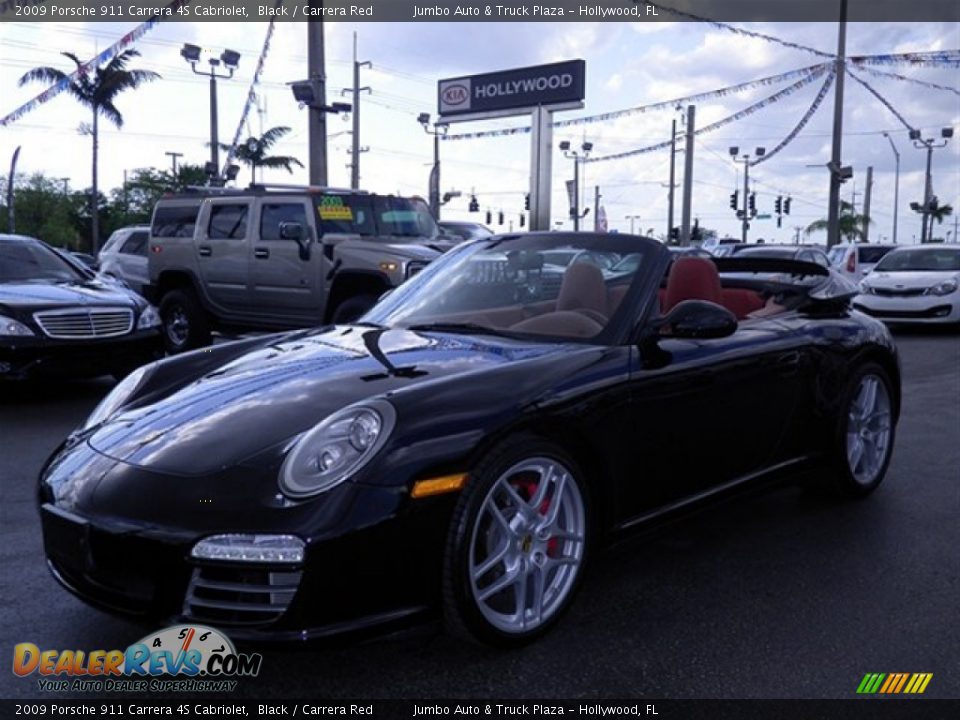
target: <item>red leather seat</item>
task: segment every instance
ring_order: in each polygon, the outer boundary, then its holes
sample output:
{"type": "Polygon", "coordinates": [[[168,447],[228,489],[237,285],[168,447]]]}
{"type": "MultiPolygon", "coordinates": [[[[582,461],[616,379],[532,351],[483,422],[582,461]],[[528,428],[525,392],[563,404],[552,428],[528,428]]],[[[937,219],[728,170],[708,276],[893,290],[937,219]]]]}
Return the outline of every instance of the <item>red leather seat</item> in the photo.
{"type": "Polygon", "coordinates": [[[723,305],[723,293],[717,268],[711,260],[698,257],[679,257],[674,261],[669,274],[661,312],[665,314],[680,302],[691,299],[707,301],[723,305]]]}
{"type": "Polygon", "coordinates": [[[735,314],[739,320],[746,318],[749,314],[764,307],[764,301],[758,293],[751,290],[740,288],[722,288],[722,305],[735,314]]]}

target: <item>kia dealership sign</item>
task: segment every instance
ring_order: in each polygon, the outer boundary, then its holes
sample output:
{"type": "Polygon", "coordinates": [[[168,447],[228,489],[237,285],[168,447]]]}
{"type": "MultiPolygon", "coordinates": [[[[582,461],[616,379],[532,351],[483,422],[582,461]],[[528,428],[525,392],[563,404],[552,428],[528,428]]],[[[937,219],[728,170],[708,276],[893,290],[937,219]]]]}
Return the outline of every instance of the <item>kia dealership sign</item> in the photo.
{"type": "Polygon", "coordinates": [[[520,111],[542,106],[550,106],[580,102],[584,99],[585,76],[585,63],[582,59],[557,63],[443,80],[438,83],[438,108],[441,116],[452,119],[456,116],[515,110],[520,111]]]}

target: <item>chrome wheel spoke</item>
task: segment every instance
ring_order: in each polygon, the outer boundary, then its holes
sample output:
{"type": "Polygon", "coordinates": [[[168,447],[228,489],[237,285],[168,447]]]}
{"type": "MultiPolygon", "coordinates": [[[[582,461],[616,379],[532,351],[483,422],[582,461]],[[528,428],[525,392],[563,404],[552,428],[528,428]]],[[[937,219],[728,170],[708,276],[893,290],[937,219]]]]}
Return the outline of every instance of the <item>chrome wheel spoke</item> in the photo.
{"type": "Polygon", "coordinates": [[[473,522],[469,558],[470,587],[476,606],[486,621],[499,630],[508,633],[525,633],[540,626],[558,612],[575,584],[585,547],[586,513],[580,489],[567,468],[553,458],[535,457],[519,462],[501,475],[491,487],[473,522]]]}
{"type": "Polygon", "coordinates": [[[517,582],[520,579],[524,577],[523,573],[517,568],[509,571],[489,585],[479,590],[478,599],[482,601],[496,595],[517,582]]]}

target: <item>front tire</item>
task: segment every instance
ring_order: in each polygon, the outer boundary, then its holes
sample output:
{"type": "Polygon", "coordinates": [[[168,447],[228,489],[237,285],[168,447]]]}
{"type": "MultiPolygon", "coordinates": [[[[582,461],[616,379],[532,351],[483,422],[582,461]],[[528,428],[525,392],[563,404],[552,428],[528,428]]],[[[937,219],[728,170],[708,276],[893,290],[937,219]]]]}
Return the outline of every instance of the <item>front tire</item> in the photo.
{"type": "Polygon", "coordinates": [[[852,376],[842,396],[837,430],[834,440],[832,483],[834,490],[846,497],[863,497],[874,491],[884,479],[891,457],[895,436],[895,410],[892,383],[887,372],[880,365],[869,363],[859,368],[852,376]]]}
{"type": "Polygon", "coordinates": [[[523,645],[548,631],[569,607],[581,580],[588,555],[590,532],[589,496],[581,472],[573,460],[553,444],[527,436],[498,447],[471,473],[470,484],[456,505],[447,543],[444,571],[444,615],[447,626],[453,633],[484,644],[504,647],[523,645]]]}
{"type": "Polygon", "coordinates": [[[169,291],[163,296],[159,310],[162,322],[164,340],[168,353],[174,354],[209,345],[212,341],[208,317],[194,291],[188,287],[169,291]]]}
{"type": "Polygon", "coordinates": [[[356,320],[367,312],[377,303],[377,296],[363,294],[352,297],[346,299],[337,306],[332,316],[332,322],[335,324],[348,324],[356,320]]]}

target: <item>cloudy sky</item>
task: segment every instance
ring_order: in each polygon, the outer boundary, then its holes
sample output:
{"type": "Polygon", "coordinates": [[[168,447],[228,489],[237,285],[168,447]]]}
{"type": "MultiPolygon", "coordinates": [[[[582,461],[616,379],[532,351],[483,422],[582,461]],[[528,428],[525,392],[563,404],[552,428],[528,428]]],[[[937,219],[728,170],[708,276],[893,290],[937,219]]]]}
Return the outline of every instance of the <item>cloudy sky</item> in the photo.
{"type": "MultiPolygon", "coordinates": [[[[803,52],[696,23],[610,23],[503,24],[327,23],[326,30],[329,100],[351,82],[352,38],[357,32],[360,58],[374,63],[361,77],[373,92],[363,97],[361,124],[361,186],[370,190],[426,195],[433,143],[416,122],[418,112],[436,112],[436,81],[441,78],[575,58],[587,60],[586,108],[557,116],[563,118],[595,114],[671,99],[811,65],[823,60],[803,52]]],[[[188,41],[216,51],[227,47],[243,53],[236,78],[220,83],[220,139],[233,137],[267,26],[263,23],[171,23],[158,27],[136,44],[143,56],[136,66],[159,71],[163,79],[117,100],[125,121],[122,131],[102,123],[101,188],[120,185],[124,169],[170,166],[166,151],[181,152],[190,163],[208,159],[208,86],[179,56],[179,46],[188,41]]],[[[908,203],[922,199],[925,153],[913,148],[899,120],[856,83],[847,80],[843,161],[855,168],[855,179],[843,186],[843,196],[861,206],[867,165],[874,168],[872,240],[888,239],[892,233],[895,158],[884,132],[889,132],[901,154],[899,238],[914,242],[921,225],[908,203]]],[[[775,147],[808,108],[821,85],[820,80],[752,116],[696,138],[693,208],[702,225],[738,237],[740,225],[728,205],[730,193],[741,184],[727,147],[775,147]]],[[[774,220],[755,220],[751,236],[787,241],[798,227],[825,216],[833,100],[831,94],[799,137],[778,155],[753,170],[759,212],[771,212],[777,194],[793,196],[793,212],[778,231],[774,220]]],[[[467,194],[475,191],[483,209],[502,210],[516,228],[529,177],[529,135],[442,143],[443,190],[461,190],[465,195],[444,208],[444,218],[484,220],[467,212],[467,194]]],[[[87,58],[108,46],[132,26],[107,23],[9,23],[0,25],[0,114],[5,114],[43,90],[39,84],[18,88],[17,79],[35,65],[54,65],[69,71],[72,63],[58,54],[66,49],[87,58]]],[[[64,94],[0,131],[0,164],[5,168],[15,147],[22,144],[19,170],[66,178],[75,189],[89,186],[89,139],[77,131],[88,115],[64,94]]],[[[669,151],[662,151],[626,159],[585,165],[585,186],[592,201],[593,185],[599,185],[611,227],[629,231],[628,215],[640,215],[635,227],[661,234],[666,230],[669,151]]],[[[241,137],[281,124],[294,129],[277,151],[307,160],[306,113],[298,109],[285,83],[306,76],[306,25],[282,22],[277,29],[260,90],[262,114],[253,113],[241,137]]],[[[960,29],[954,24],[851,24],[847,38],[850,55],[960,49],[960,29]]],[[[863,75],[911,124],[933,137],[948,125],[960,131],[960,95],[900,81],[863,75]]],[[[668,139],[674,112],[668,110],[556,131],[555,141],[593,142],[595,156],[621,152],[668,139]]],[[[836,26],[829,24],[771,23],[742,26],[830,52],[836,45],[836,26]]],[[[960,208],[960,139],[934,154],[934,191],[942,201],[960,208]]],[[[719,120],[789,84],[785,82],[698,104],[697,126],[719,120]]],[[[330,117],[330,184],[349,185],[348,155],[350,122],[344,117],[330,117]]],[[[554,155],[553,218],[565,220],[568,205],[562,182],[572,176],[572,162],[554,155]]],[[[881,68],[934,83],[958,87],[957,69],[881,68]]],[[[454,125],[453,133],[522,125],[522,117],[494,122],[454,125]]],[[[265,181],[306,182],[306,172],[270,171],[265,181]]],[[[677,156],[678,182],[682,177],[683,156],[677,156]]],[[[938,233],[954,231],[952,219],[938,233]]]]}

